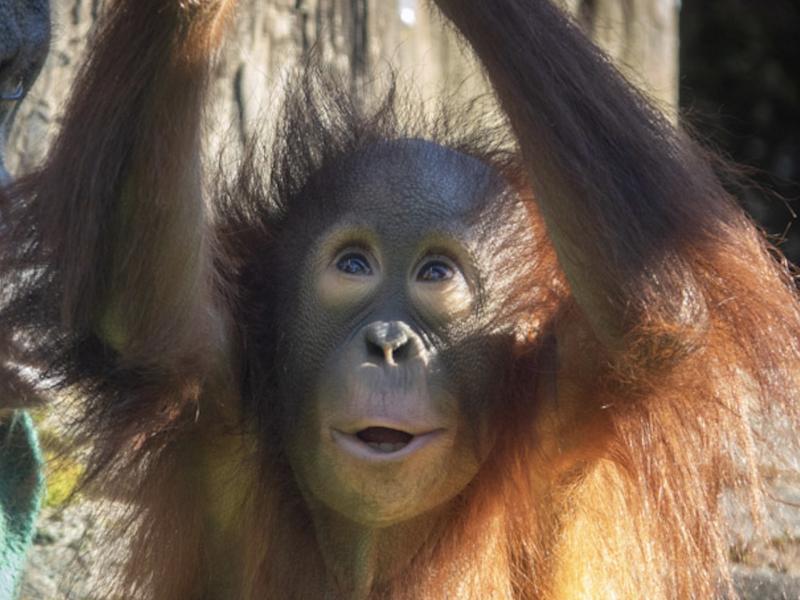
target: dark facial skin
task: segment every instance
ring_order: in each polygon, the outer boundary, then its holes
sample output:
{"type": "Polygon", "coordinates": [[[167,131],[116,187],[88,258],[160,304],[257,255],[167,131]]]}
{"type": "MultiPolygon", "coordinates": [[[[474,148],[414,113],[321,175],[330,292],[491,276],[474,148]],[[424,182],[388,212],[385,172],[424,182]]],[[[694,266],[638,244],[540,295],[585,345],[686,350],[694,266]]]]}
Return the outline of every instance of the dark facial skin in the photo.
{"type": "Polygon", "coordinates": [[[3,160],[6,140],[19,104],[36,78],[44,62],[48,49],[50,37],[50,23],[49,2],[45,0],[0,0],[0,183],[8,179],[3,160]]]}
{"type": "MultiPolygon", "coordinates": [[[[505,285],[502,275],[516,246],[501,247],[497,240],[519,233],[513,225],[525,223],[526,214],[487,167],[480,162],[428,142],[405,140],[385,143],[342,167],[348,183],[339,186],[322,206],[317,227],[310,227],[304,238],[313,236],[302,261],[294,264],[299,283],[285,303],[292,313],[285,318],[286,359],[287,449],[295,475],[305,496],[364,526],[384,527],[410,520],[452,499],[472,480],[493,445],[487,424],[513,337],[513,323],[497,317],[505,285]]],[[[515,245],[526,243],[524,235],[515,239],[515,245]]]]}
{"type": "Polygon", "coordinates": [[[336,167],[340,183],[328,185],[326,198],[310,200],[315,209],[287,225],[281,253],[296,260],[283,266],[279,279],[290,283],[282,300],[280,367],[284,447],[297,482],[314,519],[317,537],[331,577],[346,584],[355,599],[378,579],[389,577],[412,558],[451,499],[464,492],[490,453],[497,433],[491,422],[495,410],[502,411],[504,371],[518,330],[506,302],[513,281],[507,271],[532,244],[527,211],[485,163],[420,139],[384,142],[336,167]]]}
{"type": "MultiPolygon", "coordinates": [[[[41,366],[45,386],[82,391],[76,440],[91,442],[86,472],[98,476],[98,487],[132,500],[130,557],[115,597],[396,599],[401,598],[706,598],[727,592],[729,524],[718,492],[732,486],[753,503],[764,487],[757,470],[763,423],[797,416],[800,311],[793,278],[729,196],[701,151],[645,100],[550,0],[435,0],[478,56],[518,145],[514,183],[536,212],[534,226],[546,239],[533,241],[521,207],[489,185],[485,166],[419,141],[375,144],[350,160],[328,163],[365,139],[392,139],[393,117],[406,113],[393,95],[364,116],[360,98],[325,97],[326,83],[299,86],[285,111],[271,169],[246,159],[228,194],[203,191],[204,105],[215,88],[208,72],[235,4],[234,0],[114,0],[78,77],[67,114],[44,167],[3,202],[0,267],[6,285],[0,323],[25,341],[18,354],[41,366]],[[503,395],[503,377],[519,316],[532,323],[515,355],[523,361],[503,395]],[[458,266],[457,278],[418,277],[441,254],[458,266]],[[240,436],[217,412],[237,412],[239,398],[247,434],[240,436]],[[508,314],[508,300],[530,313],[508,314]]],[[[482,145],[493,157],[497,124],[490,118],[482,145]]]]}

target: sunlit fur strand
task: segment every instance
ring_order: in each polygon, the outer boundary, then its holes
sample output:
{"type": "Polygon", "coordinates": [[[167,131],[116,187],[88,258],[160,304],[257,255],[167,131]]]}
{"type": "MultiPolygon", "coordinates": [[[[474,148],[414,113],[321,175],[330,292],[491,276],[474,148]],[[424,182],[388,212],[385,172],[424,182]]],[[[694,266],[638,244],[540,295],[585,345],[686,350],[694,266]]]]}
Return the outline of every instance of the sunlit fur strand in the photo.
{"type": "MultiPolygon", "coordinates": [[[[2,327],[15,328],[30,342],[30,362],[43,362],[53,376],[82,395],[83,416],[76,423],[78,439],[94,442],[88,473],[109,492],[133,501],[126,533],[134,538],[128,578],[115,583],[119,593],[130,598],[189,598],[224,592],[209,589],[208,572],[217,567],[212,549],[222,535],[233,541],[227,560],[239,564],[243,598],[320,598],[325,592],[325,571],[290,473],[280,454],[263,442],[273,430],[270,364],[263,363],[278,347],[253,346],[254,331],[269,339],[272,292],[260,273],[278,259],[274,241],[287,213],[302,214],[307,184],[342,157],[379,140],[423,135],[494,164],[528,202],[535,200],[507,129],[478,127],[491,116],[465,112],[453,118],[426,120],[393,93],[372,113],[327,79],[310,75],[288,98],[275,146],[265,157],[253,148],[232,181],[223,178],[214,199],[220,229],[203,231],[207,246],[222,254],[204,258],[201,290],[231,310],[236,332],[232,354],[245,360],[241,372],[220,368],[207,352],[214,324],[180,318],[193,327],[175,337],[148,324],[128,329],[130,353],[123,355],[98,339],[94,315],[81,310],[106,293],[102,256],[109,246],[97,241],[108,216],[94,201],[115,196],[128,160],[129,121],[142,90],[118,89],[118,79],[87,76],[49,164],[2,197],[3,221],[15,225],[1,231],[3,280],[14,291],[2,312],[2,327]],[[119,104],[105,123],[89,124],[88,135],[128,131],[122,138],[88,143],[84,113],[94,100],[111,97],[119,104]],[[79,155],[89,167],[67,188],[76,151],[95,147],[109,153],[102,165],[95,155],[79,155]],[[42,267],[38,277],[18,286],[27,269],[42,267]]],[[[374,598],[452,597],[454,588],[465,598],[704,598],[729,589],[726,536],[729,526],[720,507],[720,492],[731,487],[759,513],[763,505],[757,454],[765,443],[755,425],[785,419],[800,427],[797,402],[800,317],[792,277],[720,186],[697,185],[679,213],[703,216],[673,247],[707,310],[707,322],[676,350],[662,340],[684,342],[663,303],[640,304],[621,349],[605,350],[566,285],[537,210],[531,209],[536,261],[519,261],[518,291],[508,309],[527,311],[539,327],[517,347],[518,362],[497,426],[502,435],[489,461],[403,578],[374,592],[374,598]],[[561,384],[594,392],[582,403],[563,406],[541,400],[542,378],[560,357],[586,357],[561,365],[561,384]]],[[[652,151],[689,169],[700,154],[693,146],[657,147],[652,151]]],[[[164,163],[147,182],[179,183],[180,155],[164,163]]],[[[107,44],[105,60],[135,59],[134,49],[107,44]]],[[[631,290],[644,281],[611,272],[613,288],[631,290]]],[[[155,157],[179,151],[171,143],[150,139],[155,157]]],[[[609,234],[606,227],[586,227],[584,234],[599,245],[609,234]]],[[[153,35],[153,57],[167,48],[171,38],[153,35]]],[[[152,276],[167,279],[176,274],[158,263],[152,276]]],[[[684,280],[664,280],[678,292],[684,280]]],[[[190,300],[180,296],[174,305],[182,310],[190,300]]],[[[708,167],[701,165],[699,180],[706,182],[708,167]]],[[[663,185],[655,170],[650,186],[663,185]]],[[[542,92],[560,98],[558,87],[542,92]]],[[[617,123],[629,125],[622,109],[617,123]]]]}

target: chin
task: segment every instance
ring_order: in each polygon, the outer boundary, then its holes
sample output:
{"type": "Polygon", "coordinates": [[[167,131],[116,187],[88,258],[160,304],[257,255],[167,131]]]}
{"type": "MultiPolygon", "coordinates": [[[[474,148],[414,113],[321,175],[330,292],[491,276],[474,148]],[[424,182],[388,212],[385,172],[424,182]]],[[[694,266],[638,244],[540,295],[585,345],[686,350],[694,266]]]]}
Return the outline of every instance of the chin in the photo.
{"type": "Polygon", "coordinates": [[[318,444],[295,443],[290,454],[290,461],[299,485],[310,506],[323,506],[354,522],[371,527],[387,527],[408,521],[441,507],[462,492],[476,475],[483,461],[473,452],[465,452],[455,428],[429,430],[409,437],[406,443],[395,442],[390,448],[389,442],[368,441],[370,428],[364,428],[353,434],[328,428],[318,444]],[[314,446],[314,454],[297,450],[314,446]]]}

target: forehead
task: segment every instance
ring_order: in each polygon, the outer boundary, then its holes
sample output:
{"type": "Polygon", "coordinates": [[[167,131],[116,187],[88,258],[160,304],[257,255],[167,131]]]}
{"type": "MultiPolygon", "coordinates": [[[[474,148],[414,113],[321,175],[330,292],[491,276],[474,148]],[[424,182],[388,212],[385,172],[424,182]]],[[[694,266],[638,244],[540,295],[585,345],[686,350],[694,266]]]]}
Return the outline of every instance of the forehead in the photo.
{"type": "Polygon", "coordinates": [[[474,220],[488,204],[502,195],[505,187],[500,177],[486,164],[474,158],[431,142],[413,139],[406,139],[380,143],[351,158],[343,170],[345,174],[343,184],[337,191],[337,211],[342,219],[361,222],[376,229],[408,234],[474,220]]]}

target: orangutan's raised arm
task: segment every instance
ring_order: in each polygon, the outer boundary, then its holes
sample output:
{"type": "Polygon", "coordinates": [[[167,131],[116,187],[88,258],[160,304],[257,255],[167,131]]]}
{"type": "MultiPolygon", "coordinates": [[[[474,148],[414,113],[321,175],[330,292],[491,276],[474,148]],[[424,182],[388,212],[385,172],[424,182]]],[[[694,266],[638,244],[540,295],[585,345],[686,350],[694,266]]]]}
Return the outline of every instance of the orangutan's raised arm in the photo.
{"type": "Polygon", "coordinates": [[[493,84],[518,138],[534,193],[574,295],[599,339],[612,350],[629,349],[633,345],[649,356],[653,351],[682,354],[706,328],[709,313],[703,292],[704,276],[698,269],[708,243],[745,223],[696,149],[643,96],[634,90],[570,19],[549,0],[499,0],[492,2],[438,0],[438,4],[476,51],[493,84]]]}
{"type": "MultiPolygon", "coordinates": [[[[91,57],[77,77],[61,131],[41,172],[22,182],[5,203],[4,221],[15,229],[6,233],[5,260],[17,260],[15,268],[30,266],[37,275],[30,306],[37,305],[75,339],[94,334],[117,351],[124,365],[169,369],[193,354],[202,354],[215,327],[212,303],[213,274],[209,250],[210,238],[202,190],[201,153],[201,117],[209,67],[232,1],[116,0],[105,11],[91,57]]],[[[33,317],[34,324],[48,326],[43,315],[33,317]]]]}

